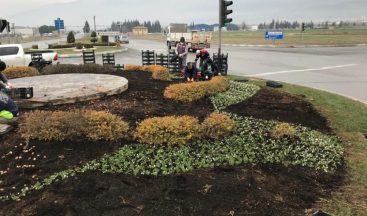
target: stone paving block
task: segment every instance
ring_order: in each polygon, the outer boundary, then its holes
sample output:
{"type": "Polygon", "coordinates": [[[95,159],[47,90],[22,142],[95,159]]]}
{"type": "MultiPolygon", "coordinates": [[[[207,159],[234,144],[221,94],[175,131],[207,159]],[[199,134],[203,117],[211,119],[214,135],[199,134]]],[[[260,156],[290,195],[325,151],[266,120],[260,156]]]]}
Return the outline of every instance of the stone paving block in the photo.
{"type": "Polygon", "coordinates": [[[0,135],[3,135],[9,132],[12,128],[11,126],[4,124],[0,124],[0,135]]]}

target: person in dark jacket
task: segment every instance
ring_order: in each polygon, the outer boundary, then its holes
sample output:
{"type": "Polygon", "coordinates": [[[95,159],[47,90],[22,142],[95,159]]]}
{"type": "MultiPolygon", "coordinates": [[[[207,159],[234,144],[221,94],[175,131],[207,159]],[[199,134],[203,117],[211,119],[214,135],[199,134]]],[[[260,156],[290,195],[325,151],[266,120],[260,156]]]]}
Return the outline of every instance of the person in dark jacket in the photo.
{"type": "Polygon", "coordinates": [[[0,124],[9,124],[14,122],[19,118],[17,118],[19,113],[18,108],[14,101],[5,93],[1,90],[11,89],[11,85],[6,77],[2,72],[2,71],[6,69],[6,65],[4,62],[0,61],[0,124]]]}
{"type": "Polygon", "coordinates": [[[198,71],[195,65],[193,64],[195,63],[189,62],[186,67],[185,66],[184,73],[185,77],[188,82],[193,82],[197,76],[198,71]]]}
{"type": "Polygon", "coordinates": [[[185,38],[183,37],[181,37],[180,41],[177,45],[175,50],[175,54],[176,54],[179,60],[179,65],[181,71],[186,65],[188,50],[188,46],[185,41],[185,38]]]}
{"type": "Polygon", "coordinates": [[[203,62],[208,59],[210,59],[210,55],[208,51],[204,49],[200,49],[202,50],[198,50],[196,51],[196,55],[195,62],[197,62],[200,58],[200,65],[199,63],[200,69],[203,65],[203,62]]]}
{"type": "Polygon", "coordinates": [[[4,92],[0,91],[0,124],[9,124],[13,123],[18,120],[19,111],[17,106],[13,100],[6,94],[4,92]]]}
{"type": "Polygon", "coordinates": [[[4,71],[6,68],[6,64],[4,62],[0,61],[0,90],[3,89],[11,88],[11,85],[8,81],[7,77],[1,72],[4,71]]]}

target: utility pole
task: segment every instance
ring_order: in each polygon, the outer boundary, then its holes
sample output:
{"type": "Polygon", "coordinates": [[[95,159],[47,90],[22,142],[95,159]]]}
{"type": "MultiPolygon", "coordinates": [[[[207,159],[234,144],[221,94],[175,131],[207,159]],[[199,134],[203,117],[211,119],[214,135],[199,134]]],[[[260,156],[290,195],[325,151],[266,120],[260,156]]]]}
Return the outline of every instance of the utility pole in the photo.
{"type": "Polygon", "coordinates": [[[96,27],[96,21],[95,16],[93,17],[94,21],[94,31],[97,32],[96,27]]]}
{"type": "Polygon", "coordinates": [[[12,25],[13,34],[15,37],[15,24],[13,22],[12,25]]]}

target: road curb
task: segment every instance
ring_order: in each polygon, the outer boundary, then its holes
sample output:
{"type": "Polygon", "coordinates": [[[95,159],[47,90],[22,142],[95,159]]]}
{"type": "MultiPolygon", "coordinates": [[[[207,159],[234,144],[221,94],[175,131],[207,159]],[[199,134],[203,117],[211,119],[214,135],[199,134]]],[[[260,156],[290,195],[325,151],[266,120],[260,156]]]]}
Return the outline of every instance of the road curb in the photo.
{"type": "MultiPolygon", "coordinates": [[[[127,52],[128,50],[128,48],[123,48],[122,50],[110,51],[100,52],[96,52],[95,55],[109,54],[113,54],[127,52]]],[[[59,58],[78,58],[83,56],[83,54],[81,53],[79,54],[61,54],[60,53],[59,58]]]]}
{"type": "Polygon", "coordinates": [[[321,47],[319,48],[328,47],[360,47],[367,46],[367,44],[363,44],[345,45],[276,45],[260,44],[256,45],[248,44],[223,44],[223,46],[230,47],[250,47],[269,48],[316,48],[321,47]]]}
{"type": "MultiPolygon", "coordinates": [[[[277,81],[278,82],[287,84],[291,85],[295,85],[308,88],[313,89],[330,93],[344,97],[354,101],[359,102],[367,106],[367,101],[365,101],[361,99],[356,98],[352,96],[350,96],[340,93],[333,91],[320,88],[314,87],[310,87],[305,85],[297,84],[292,83],[276,79],[272,78],[271,80],[277,81]]],[[[259,78],[255,76],[247,75],[242,75],[234,74],[232,75],[240,76],[251,79],[259,80],[263,80],[265,81],[269,79],[265,79],[259,78]]],[[[229,75],[231,75],[230,73],[229,75]]]]}

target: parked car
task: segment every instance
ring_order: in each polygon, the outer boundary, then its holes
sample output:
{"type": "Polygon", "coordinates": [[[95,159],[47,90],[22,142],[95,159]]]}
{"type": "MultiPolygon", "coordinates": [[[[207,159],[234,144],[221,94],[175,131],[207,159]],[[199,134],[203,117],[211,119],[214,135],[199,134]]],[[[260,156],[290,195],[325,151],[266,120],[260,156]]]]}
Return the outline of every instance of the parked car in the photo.
{"type": "MultiPolygon", "coordinates": [[[[21,44],[10,44],[8,45],[0,45],[0,59],[4,62],[5,62],[7,66],[11,67],[14,66],[35,66],[33,62],[32,63],[31,53],[33,52],[25,52],[21,44]]],[[[58,54],[55,52],[51,50],[47,50],[43,51],[37,51],[32,53],[41,53],[45,64],[48,65],[52,64],[54,65],[59,63],[58,60],[58,54]]]]}
{"type": "Polygon", "coordinates": [[[129,44],[129,39],[127,35],[122,36],[120,38],[120,42],[123,44],[129,44]]]}

